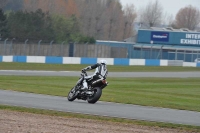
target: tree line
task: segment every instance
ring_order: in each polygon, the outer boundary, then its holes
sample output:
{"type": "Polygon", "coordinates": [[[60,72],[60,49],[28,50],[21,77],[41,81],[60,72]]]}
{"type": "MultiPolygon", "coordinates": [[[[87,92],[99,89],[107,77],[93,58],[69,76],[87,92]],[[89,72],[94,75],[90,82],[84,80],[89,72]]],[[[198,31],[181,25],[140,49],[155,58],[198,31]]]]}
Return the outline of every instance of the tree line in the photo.
{"type": "Polygon", "coordinates": [[[134,35],[134,22],[137,21],[144,25],[148,27],[155,27],[159,25],[165,25],[169,27],[178,28],[186,28],[190,30],[195,30],[200,23],[200,12],[198,8],[189,5],[185,7],[181,8],[175,17],[170,14],[164,12],[163,8],[161,4],[158,0],[151,1],[139,10],[136,10],[134,4],[127,5],[123,8],[119,0],[0,0],[0,8],[2,8],[0,16],[0,33],[2,37],[12,38],[16,38],[22,40],[30,39],[34,39],[53,40],[59,42],[63,41],[84,42],[93,42],[96,40],[112,40],[121,41],[125,39],[134,35]]]}
{"type": "Polygon", "coordinates": [[[93,42],[96,40],[113,40],[120,41],[133,35],[133,23],[136,17],[136,13],[134,5],[129,5],[123,9],[121,4],[119,0],[55,0],[0,0],[1,6],[4,12],[4,18],[6,18],[6,23],[5,20],[0,18],[0,22],[4,22],[7,28],[7,32],[6,34],[1,31],[2,36],[12,38],[16,38],[21,40],[32,39],[38,39],[40,38],[46,40],[64,41],[85,42],[93,42]]]}
{"type": "Polygon", "coordinates": [[[163,7],[159,1],[157,0],[153,1],[150,1],[147,5],[140,9],[139,21],[143,24],[146,24],[147,27],[155,27],[159,25],[164,25],[177,29],[184,28],[190,30],[196,30],[199,25],[200,28],[200,9],[199,9],[196,7],[189,5],[180,9],[176,15],[175,18],[173,15],[169,14],[166,12],[164,12],[163,7]]]}
{"type": "Polygon", "coordinates": [[[44,12],[40,9],[35,10],[37,11],[32,12],[22,11],[18,11],[14,12],[14,11],[4,13],[2,9],[0,9],[0,34],[1,40],[8,38],[15,38],[15,40],[20,41],[24,41],[29,38],[29,41],[34,41],[43,40],[43,42],[50,42],[48,41],[52,40],[55,42],[61,42],[65,41],[67,42],[88,43],[95,43],[95,41],[94,37],[92,37],[81,34],[80,29],[80,25],[76,16],[74,15],[71,16],[67,18],[61,15],[55,15],[51,14],[51,16],[48,12],[44,12]]]}

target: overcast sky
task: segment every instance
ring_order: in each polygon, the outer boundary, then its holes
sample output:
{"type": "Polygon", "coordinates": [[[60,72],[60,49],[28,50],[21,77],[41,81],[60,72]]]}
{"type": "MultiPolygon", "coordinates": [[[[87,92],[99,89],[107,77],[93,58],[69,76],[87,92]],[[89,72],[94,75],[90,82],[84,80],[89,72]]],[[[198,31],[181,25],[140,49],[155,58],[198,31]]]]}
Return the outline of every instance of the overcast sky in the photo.
{"type": "MultiPolygon", "coordinates": [[[[173,15],[175,18],[176,14],[179,10],[179,9],[188,5],[191,5],[197,7],[200,11],[200,0],[159,0],[159,1],[162,5],[164,9],[164,12],[166,12],[170,14],[174,14],[173,15]]],[[[120,0],[123,6],[127,4],[131,4],[130,3],[134,4],[137,10],[138,10],[142,7],[146,6],[146,4],[150,1],[156,1],[154,0],[120,0]]]]}

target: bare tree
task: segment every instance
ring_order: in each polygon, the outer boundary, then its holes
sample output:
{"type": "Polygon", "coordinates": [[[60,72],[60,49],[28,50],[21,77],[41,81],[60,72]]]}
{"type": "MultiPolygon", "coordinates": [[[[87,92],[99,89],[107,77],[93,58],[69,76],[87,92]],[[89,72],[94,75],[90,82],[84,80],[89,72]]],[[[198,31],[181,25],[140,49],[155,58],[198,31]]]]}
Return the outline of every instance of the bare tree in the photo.
{"type": "Polygon", "coordinates": [[[53,0],[22,0],[24,1],[23,5],[24,3],[24,10],[29,11],[36,11],[37,9],[41,9],[45,12],[48,12],[52,14],[58,14],[63,15],[67,17],[71,16],[73,14],[79,16],[79,14],[76,3],[74,0],[55,0],[57,1],[53,0]]]}
{"type": "Polygon", "coordinates": [[[122,40],[123,38],[123,32],[121,32],[123,28],[123,14],[122,7],[119,1],[118,0],[114,1],[113,0],[109,3],[107,13],[108,19],[108,23],[107,27],[108,31],[108,39],[111,40],[122,40]]]}
{"type": "Polygon", "coordinates": [[[23,5],[23,1],[21,0],[0,0],[0,8],[4,9],[5,10],[10,10],[14,11],[21,10],[23,5]]]}
{"type": "Polygon", "coordinates": [[[186,28],[190,30],[195,30],[196,28],[200,23],[200,10],[195,7],[194,7],[190,5],[186,7],[180,9],[176,16],[175,22],[175,26],[178,28],[186,28]]]}
{"type": "Polygon", "coordinates": [[[106,8],[105,3],[106,5],[105,1],[99,1],[97,2],[101,2],[95,6],[99,6],[97,7],[96,7],[94,19],[95,19],[95,27],[94,31],[95,29],[94,34],[95,36],[94,37],[98,39],[100,36],[102,32],[103,28],[107,21],[108,20],[104,19],[105,14],[106,16],[105,12],[106,8]]]}
{"type": "Polygon", "coordinates": [[[80,14],[81,25],[82,29],[81,27],[81,32],[85,35],[89,36],[91,35],[92,23],[93,25],[94,12],[96,5],[96,1],[92,0],[84,0],[80,1],[76,1],[78,2],[78,7],[80,14]]]}
{"type": "Polygon", "coordinates": [[[0,8],[4,8],[8,2],[8,0],[0,0],[0,8]]]}
{"type": "Polygon", "coordinates": [[[122,38],[123,37],[119,37],[123,30],[119,28],[123,27],[122,26],[123,16],[122,8],[120,2],[117,0],[84,0],[80,1],[76,1],[79,3],[77,4],[80,11],[80,17],[82,25],[82,30],[81,28],[82,33],[86,35],[95,37],[97,39],[102,39],[121,40],[122,38]]]}
{"type": "Polygon", "coordinates": [[[161,24],[163,15],[163,10],[162,6],[159,2],[158,0],[154,1],[156,2],[151,2],[151,1],[147,4],[145,8],[141,9],[141,13],[140,20],[143,24],[146,24],[151,27],[155,26],[159,24],[161,24]]]}
{"type": "MultiPolygon", "coordinates": [[[[66,6],[67,10],[67,15],[69,16],[74,15],[79,16],[79,12],[78,11],[76,2],[73,0],[68,0],[67,3],[67,8],[66,6]]],[[[63,3],[66,3],[64,0],[63,3]]]]}
{"type": "Polygon", "coordinates": [[[162,23],[164,25],[169,27],[173,27],[172,26],[174,22],[174,16],[173,15],[166,12],[163,16],[162,23]]]}
{"type": "Polygon", "coordinates": [[[49,12],[51,14],[58,14],[63,15],[67,17],[69,17],[73,14],[75,14],[80,21],[78,22],[81,24],[80,29],[81,33],[86,36],[96,37],[94,38],[96,39],[109,40],[122,40],[127,37],[131,36],[133,27],[133,20],[134,22],[136,16],[135,11],[135,9],[133,5],[128,6],[122,10],[122,6],[119,0],[23,0],[24,2],[24,7],[23,9],[29,12],[30,11],[34,11],[41,7],[42,11],[49,12]]]}
{"type": "Polygon", "coordinates": [[[124,13],[124,28],[123,39],[127,38],[128,37],[132,36],[133,30],[133,24],[137,16],[135,8],[136,7],[132,4],[129,5],[127,4],[124,9],[123,11],[124,13]]]}

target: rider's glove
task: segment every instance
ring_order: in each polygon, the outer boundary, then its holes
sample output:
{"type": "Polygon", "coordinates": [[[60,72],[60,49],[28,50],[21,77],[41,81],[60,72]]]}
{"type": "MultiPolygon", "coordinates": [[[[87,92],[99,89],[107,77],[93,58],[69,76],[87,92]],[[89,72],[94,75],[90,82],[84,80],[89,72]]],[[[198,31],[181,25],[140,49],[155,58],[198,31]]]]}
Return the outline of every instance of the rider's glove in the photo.
{"type": "Polygon", "coordinates": [[[87,71],[84,69],[82,69],[81,72],[84,73],[87,71]]]}

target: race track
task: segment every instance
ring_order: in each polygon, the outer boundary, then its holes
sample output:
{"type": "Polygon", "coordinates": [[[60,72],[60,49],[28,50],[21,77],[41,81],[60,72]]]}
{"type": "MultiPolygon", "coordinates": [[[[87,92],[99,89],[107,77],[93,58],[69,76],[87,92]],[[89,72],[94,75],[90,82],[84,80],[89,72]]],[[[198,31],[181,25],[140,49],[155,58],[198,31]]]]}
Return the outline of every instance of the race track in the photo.
{"type": "MultiPolygon", "coordinates": [[[[163,108],[159,108],[142,106],[122,104],[103,102],[100,101],[95,104],[89,104],[84,101],[80,101],[68,102],[67,97],[60,97],[45,95],[27,93],[11,91],[0,90],[0,104],[5,105],[20,106],[24,107],[33,108],[53,110],[67,112],[87,114],[105,116],[123,118],[141,120],[153,121],[171,123],[200,126],[200,112],[187,111],[163,108]]],[[[0,75],[23,75],[52,76],[76,76],[80,74],[79,72],[51,72],[45,71],[41,72],[35,71],[0,71],[0,75]]],[[[170,73],[166,73],[160,72],[162,73],[146,73],[147,75],[144,73],[130,73],[126,76],[130,76],[134,77],[138,74],[139,77],[148,77],[148,76],[152,77],[152,75],[160,77],[168,77],[170,73]]],[[[184,77],[182,78],[191,77],[200,77],[200,72],[183,72],[179,74],[175,73],[174,74],[175,77],[184,77]]],[[[120,76],[125,77],[126,73],[122,74],[116,73],[112,73],[108,76],[120,76]]]]}

